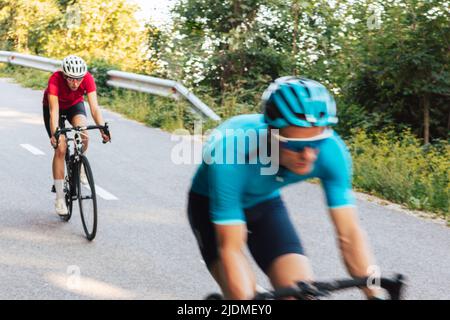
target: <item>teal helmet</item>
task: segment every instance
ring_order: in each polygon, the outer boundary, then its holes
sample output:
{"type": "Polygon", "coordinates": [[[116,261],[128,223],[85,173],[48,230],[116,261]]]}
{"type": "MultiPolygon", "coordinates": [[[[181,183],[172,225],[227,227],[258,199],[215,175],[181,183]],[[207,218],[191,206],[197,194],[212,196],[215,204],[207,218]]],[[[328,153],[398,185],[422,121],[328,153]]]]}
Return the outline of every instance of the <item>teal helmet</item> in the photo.
{"type": "Polygon", "coordinates": [[[277,78],[266,90],[263,94],[262,99],[262,110],[264,114],[265,121],[271,126],[275,128],[281,128],[289,126],[310,127],[335,125],[338,121],[336,114],[336,104],[334,98],[324,86],[318,82],[309,79],[292,76],[277,78]]]}

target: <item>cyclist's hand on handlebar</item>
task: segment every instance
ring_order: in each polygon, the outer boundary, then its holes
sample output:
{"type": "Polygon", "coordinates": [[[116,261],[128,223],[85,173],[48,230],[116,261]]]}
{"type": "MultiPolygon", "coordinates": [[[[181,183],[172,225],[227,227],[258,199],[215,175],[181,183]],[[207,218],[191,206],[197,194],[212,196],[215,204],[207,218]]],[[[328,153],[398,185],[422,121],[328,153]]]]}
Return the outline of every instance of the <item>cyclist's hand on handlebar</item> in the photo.
{"type": "Polygon", "coordinates": [[[52,147],[56,149],[57,147],[57,141],[54,135],[50,138],[50,143],[52,147]]]}
{"type": "Polygon", "coordinates": [[[55,132],[50,139],[50,142],[54,149],[57,149],[60,141],[61,135],[60,128],[57,128],[55,132]]]}
{"type": "Polygon", "coordinates": [[[108,124],[109,123],[105,122],[104,127],[102,130],[100,130],[102,136],[103,142],[104,144],[108,142],[111,142],[111,135],[108,124]]]}
{"type": "Polygon", "coordinates": [[[59,129],[58,127],[52,136],[51,135],[50,142],[51,144],[54,149],[57,149],[58,147],[60,135],[59,129]]]}
{"type": "Polygon", "coordinates": [[[101,135],[103,140],[103,143],[106,143],[111,141],[111,135],[109,130],[107,129],[105,130],[100,130],[101,135]]]}
{"type": "Polygon", "coordinates": [[[366,294],[367,301],[368,300],[385,300],[383,290],[379,289],[381,288],[378,288],[374,289],[369,289],[368,294],[366,294]]]}

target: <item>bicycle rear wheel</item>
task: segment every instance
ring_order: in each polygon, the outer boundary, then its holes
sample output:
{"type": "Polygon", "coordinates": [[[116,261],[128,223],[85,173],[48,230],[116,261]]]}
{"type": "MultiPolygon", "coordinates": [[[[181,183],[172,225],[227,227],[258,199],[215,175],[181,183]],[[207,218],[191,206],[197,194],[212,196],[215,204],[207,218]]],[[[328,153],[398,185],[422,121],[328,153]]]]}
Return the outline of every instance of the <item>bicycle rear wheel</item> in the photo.
{"type": "Polygon", "coordinates": [[[85,156],[80,156],[80,160],[77,175],[78,194],[79,206],[82,222],[85,233],[88,240],[92,241],[95,237],[97,229],[97,203],[96,198],[95,185],[93,175],[88,161],[85,156]],[[84,167],[88,183],[89,184],[84,185],[79,177],[82,167],[84,167]]]}

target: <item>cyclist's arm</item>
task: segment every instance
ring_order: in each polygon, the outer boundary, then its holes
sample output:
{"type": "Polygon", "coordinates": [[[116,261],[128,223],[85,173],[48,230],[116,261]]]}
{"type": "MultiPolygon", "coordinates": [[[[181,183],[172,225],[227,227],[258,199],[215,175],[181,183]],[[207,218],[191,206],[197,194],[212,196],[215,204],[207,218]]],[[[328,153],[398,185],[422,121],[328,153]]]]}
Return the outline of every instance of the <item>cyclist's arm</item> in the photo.
{"type": "MultiPolygon", "coordinates": [[[[374,259],[371,251],[369,248],[365,233],[359,224],[357,214],[354,207],[342,207],[340,208],[330,209],[331,218],[334,224],[337,235],[339,245],[344,262],[349,273],[354,277],[360,277],[371,276],[373,271],[369,268],[374,265],[374,259]]],[[[369,296],[373,295],[376,293],[369,290],[364,290],[365,294],[369,296]]]]}
{"type": "Polygon", "coordinates": [[[215,228],[218,242],[218,247],[219,257],[222,265],[220,266],[222,270],[219,271],[225,283],[224,293],[227,299],[250,299],[255,295],[256,287],[255,277],[252,271],[248,261],[243,252],[243,249],[246,242],[246,235],[247,233],[246,224],[232,225],[223,225],[215,224],[215,228]]]}
{"type": "MultiPolygon", "coordinates": [[[[327,165],[329,166],[324,167],[324,174],[322,181],[325,191],[331,217],[336,230],[339,245],[344,262],[349,273],[355,277],[359,277],[370,276],[372,271],[368,268],[374,265],[374,259],[367,242],[365,234],[359,224],[351,182],[352,174],[352,163],[350,154],[345,146],[341,141],[327,148],[327,157],[334,160],[327,165]]],[[[371,296],[379,293],[364,289],[366,295],[371,296]]]]}
{"type": "Polygon", "coordinates": [[[49,109],[50,117],[50,131],[52,135],[54,134],[59,124],[59,105],[58,96],[54,95],[48,94],[49,109]]]}
{"type": "Polygon", "coordinates": [[[97,125],[104,125],[104,122],[101,111],[98,104],[97,94],[96,91],[92,91],[94,92],[89,92],[87,95],[88,103],[90,107],[91,113],[94,120],[97,125]]]}
{"type": "MultiPolygon", "coordinates": [[[[245,166],[237,164],[221,164],[220,160],[225,160],[221,163],[226,163],[226,151],[231,149],[226,147],[234,143],[234,139],[228,139],[223,144],[219,143],[210,145],[212,149],[210,154],[214,154],[214,162],[208,166],[208,176],[211,219],[215,227],[218,246],[219,261],[218,280],[227,299],[250,299],[254,296],[256,284],[255,277],[245,256],[243,250],[246,244],[247,236],[246,220],[241,199],[244,193],[244,187],[249,178],[248,173],[245,166]],[[221,153],[219,148],[223,148],[221,153]]],[[[220,140],[217,142],[224,142],[220,140]]]]}
{"type": "MultiPolygon", "coordinates": [[[[96,124],[101,126],[105,125],[105,124],[101,111],[99,107],[98,102],[96,91],[92,91],[92,92],[87,93],[88,102],[90,107],[91,113],[92,116],[96,124]]],[[[111,137],[111,133],[105,133],[105,131],[104,130],[100,130],[100,132],[102,136],[104,142],[110,141],[111,137]]]]}

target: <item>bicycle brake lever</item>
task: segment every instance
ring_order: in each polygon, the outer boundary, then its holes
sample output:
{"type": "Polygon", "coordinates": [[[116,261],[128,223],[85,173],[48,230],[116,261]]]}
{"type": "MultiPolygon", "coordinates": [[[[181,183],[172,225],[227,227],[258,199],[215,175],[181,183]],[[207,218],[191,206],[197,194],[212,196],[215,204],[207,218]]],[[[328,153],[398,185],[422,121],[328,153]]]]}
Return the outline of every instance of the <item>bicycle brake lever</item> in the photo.
{"type": "Polygon", "coordinates": [[[59,133],[60,128],[59,127],[57,128],[56,129],[54,136],[56,140],[56,145],[52,147],[55,149],[57,149],[59,144],[60,131],[59,133]]]}
{"type": "Polygon", "coordinates": [[[108,124],[109,123],[105,122],[103,130],[104,134],[105,134],[109,137],[109,141],[104,141],[103,139],[102,143],[105,144],[108,142],[111,142],[111,138],[108,124]]]}
{"type": "Polygon", "coordinates": [[[394,277],[396,279],[389,283],[384,286],[384,289],[387,290],[391,300],[400,300],[402,292],[403,287],[405,284],[405,278],[402,274],[398,274],[394,277]]]}

